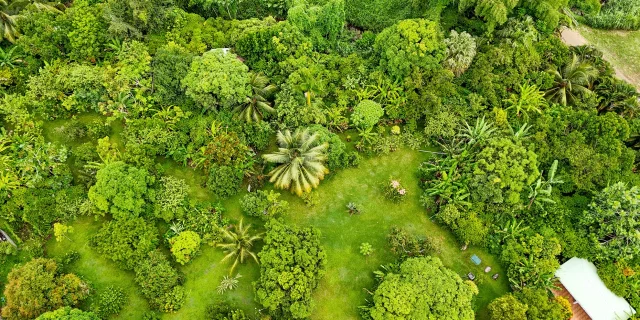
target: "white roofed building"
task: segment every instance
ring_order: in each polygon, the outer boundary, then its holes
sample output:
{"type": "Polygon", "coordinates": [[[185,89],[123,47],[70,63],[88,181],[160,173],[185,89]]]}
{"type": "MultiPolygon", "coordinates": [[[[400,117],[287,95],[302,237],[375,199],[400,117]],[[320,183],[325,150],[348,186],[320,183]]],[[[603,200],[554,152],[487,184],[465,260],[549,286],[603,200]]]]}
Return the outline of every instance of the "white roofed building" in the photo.
{"type": "Polygon", "coordinates": [[[574,315],[571,319],[576,320],[590,319],[595,320],[626,320],[636,312],[626,300],[610,291],[599,277],[595,266],[587,260],[575,257],[562,264],[555,274],[561,284],[561,290],[555,290],[553,294],[563,296],[573,303],[573,308],[574,315]]]}

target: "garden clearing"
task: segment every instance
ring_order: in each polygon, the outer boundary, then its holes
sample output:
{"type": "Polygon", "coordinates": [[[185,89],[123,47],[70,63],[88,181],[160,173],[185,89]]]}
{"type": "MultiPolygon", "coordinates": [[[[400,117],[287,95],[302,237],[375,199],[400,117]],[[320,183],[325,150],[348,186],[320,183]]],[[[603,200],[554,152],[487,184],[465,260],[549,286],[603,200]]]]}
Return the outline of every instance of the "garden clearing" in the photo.
{"type": "MultiPolygon", "coordinates": [[[[428,154],[406,149],[402,149],[387,155],[374,157],[362,161],[359,167],[342,170],[327,178],[316,192],[318,197],[318,206],[308,208],[302,200],[284,191],[283,199],[290,202],[289,214],[284,218],[288,223],[301,226],[314,226],[321,231],[323,245],[327,253],[327,271],[314,294],[316,306],[312,319],[320,320],[339,319],[360,319],[358,306],[365,305],[375,281],[373,272],[383,265],[394,261],[386,243],[386,237],[392,226],[399,226],[416,235],[439,238],[442,242],[441,252],[437,255],[447,267],[451,268],[463,278],[470,272],[476,274],[479,293],[474,304],[479,318],[486,318],[486,306],[491,300],[504,294],[509,290],[507,278],[497,260],[483,249],[471,246],[464,252],[451,232],[431,221],[419,201],[421,191],[416,173],[419,164],[427,158],[428,154]],[[408,196],[401,203],[393,203],[382,196],[382,187],[391,177],[399,179],[408,190],[408,196]],[[370,243],[375,250],[368,258],[360,254],[359,247],[364,242],[370,243]],[[345,205],[350,202],[358,203],[362,214],[350,216],[345,205]],[[476,266],[470,259],[474,253],[482,259],[482,264],[476,266]],[[497,281],[490,278],[494,272],[503,275],[497,281]],[[491,266],[492,272],[488,274],[483,272],[486,266],[491,266]]],[[[249,262],[238,269],[242,276],[238,289],[221,296],[216,292],[216,288],[230,267],[220,262],[223,255],[221,251],[204,245],[201,255],[188,265],[179,268],[185,275],[186,303],[177,313],[163,315],[163,319],[204,319],[206,307],[218,299],[232,301],[250,314],[254,314],[258,306],[255,302],[251,284],[259,275],[259,267],[249,262]]],[[[60,257],[73,250],[80,252],[81,258],[71,266],[69,271],[77,274],[92,282],[98,292],[110,284],[123,287],[130,297],[130,301],[120,315],[122,319],[140,318],[148,308],[145,301],[137,292],[132,273],[121,270],[112,262],[100,256],[88,246],[88,238],[98,227],[101,222],[85,217],[73,223],[76,232],[70,236],[72,241],[60,243],[51,240],[47,246],[49,256],[60,257]]],[[[184,178],[191,186],[192,195],[201,198],[213,198],[206,189],[200,187],[202,176],[198,172],[167,161],[164,166],[168,174],[184,178]]],[[[226,216],[235,221],[242,217],[239,202],[243,194],[239,194],[223,202],[226,209],[226,216]]],[[[245,217],[246,222],[253,221],[245,217]]]]}

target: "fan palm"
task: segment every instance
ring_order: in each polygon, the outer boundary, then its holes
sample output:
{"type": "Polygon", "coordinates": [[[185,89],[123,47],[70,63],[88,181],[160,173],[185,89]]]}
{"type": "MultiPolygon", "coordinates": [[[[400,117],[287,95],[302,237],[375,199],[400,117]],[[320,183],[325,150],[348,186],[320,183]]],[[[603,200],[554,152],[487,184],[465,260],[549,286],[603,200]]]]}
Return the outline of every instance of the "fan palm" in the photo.
{"type": "Polygon", "coordinates": [[[319,183],[329,171],[324,165],[327,158],[328,143],[317,144],[318,134],[310,134],[309,129],[297,129],[293,135],[289,130],[283,131],[278,131],[277,138],[279,148],[277,152],[263,155],[263,158],[269,162],[281,164],[270,172],[270,182],[274,183],[277,188],[285,189],[289,189],[299,195],[308,192],[319,185],[319,183]]]}
{"type": "Polygon", "coordinates": [[[38,9],[53,12],[60,12],[55,6],[50,3],[43,2],[38,0],[0,0],[0,41],[5,39],[13,43],[19,35],[17,28],[17,21],[20,17],[19,13],[29,5],[32,4],[38,9]]]}
{"type": "Polygon", "coordinates": [[[554,82],[552,88],[545,93],[548,100],[562,104],[562,105],[573,104],[578,94],[591,92],[589,88],[588,88],[593,78],[597,76],[598,72],[593,66],[588,63],[581,61],[578,57],[574,55],[572,61],[561,69],[562,70],[555,69],[548,71],[554,76],[554,82]]]}
{"type": "Polygon", "coordinates": [[[238,116],[247,122],[258,122],[262,120],[264,113],[274,113],[275,109],[271,105],[271,104],[267,99],[278,89],[273,85],[269,84],[269,79],[261,73],[251,73],[249,83],[252,89],[252,96],[246,98],[246,102],[242,105],[238,106],[234,111],[238,116]]]}
{"type": "Polygon", "coordinates": [[[226,229],[222,229],[223,242],[217,244],[217,247],[222,248],[227,253],[222,260],[223,262],[233,258],[235,258],[234,262],[230,270],[231,275],[239,263],[244,263],[245,259],[250,258],[259,263],[256,254],[251,251],[254,242],[261,239],[261,235],[250,235],[249,231],[251,226],[250,225],[244,226],[242,219],[238,224],[232,227],[235,230],[226,229]]]}

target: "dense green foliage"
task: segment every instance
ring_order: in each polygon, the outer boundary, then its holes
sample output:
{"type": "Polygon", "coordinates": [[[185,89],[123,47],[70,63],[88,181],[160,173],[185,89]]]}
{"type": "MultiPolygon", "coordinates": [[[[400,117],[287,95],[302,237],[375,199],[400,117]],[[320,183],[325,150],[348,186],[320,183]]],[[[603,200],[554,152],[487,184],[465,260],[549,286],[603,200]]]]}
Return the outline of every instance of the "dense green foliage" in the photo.
{"type": "Polygon", "coordinates": [[[75,275],[62,273],[56,262],[50,259],[35,259],[20,267],[13,269],[8,276],[8,282],[4,292],[6,299],[6,304],[2,309],[2,316],[11,319],[32,319],[45,312],[50,311],[66,306],[76,306],[89,295],[89,286],[75,275]]]}
{"type": "Polygon", "coordinates": [[[619,79],[603,53],[590,46],[567,47],[557,32],[577,20],[601,28],[638,29],[639,0],[450,0],[200,0],[178,1],[123,0],[11,1],[0,3],[0,224],[1,315],[7,319],[157,318],[170,312],[180,318],[249,319],[354,318],[359,309],[364,319],[440,318],[569,319],[568,301],[551,296],[555,271],[565,260],[578,256],[594,263],[609,288],[639,309],[639,205],[640,97],[634,85],[619,79]],[[483,265],[472,265],[471,254],[482,255],[483,265]],[[489,264],[499,277],[480,272],[489,264]],[[475,274],[475,281],[462,281],[460,275],[475,274]]]}
{"type": "Polygon", "coordinates": [[[299,228],[287,226],[275,220],[271,220],[266,224],[267,232],[264,239],[264,246],[259,255],[261,266],[261,277],[254,285],[257,298],[261,305],[272,315],[276,317],[299,319],[307,318],[312,313],[314,305],[311,295],[323,275],[326,261],[326,255],[320,244],[320,236],[318,231],[311,228],[299,228]]]}
{"type": "Polygon", "coordinates": [[[455,272],[443,266],[439,258],[425,257],[423,258],[411,258],[400,264],[398,272],[390,272],[385,275],[373,294],[373,305],[368,309],[371,319],[395,319],[400,318],[423,319],[435,318],[474,319],[474,313],[471,307],[472,296],[477,293],[477,289],[473,283],[464,282],[455,272]]]}

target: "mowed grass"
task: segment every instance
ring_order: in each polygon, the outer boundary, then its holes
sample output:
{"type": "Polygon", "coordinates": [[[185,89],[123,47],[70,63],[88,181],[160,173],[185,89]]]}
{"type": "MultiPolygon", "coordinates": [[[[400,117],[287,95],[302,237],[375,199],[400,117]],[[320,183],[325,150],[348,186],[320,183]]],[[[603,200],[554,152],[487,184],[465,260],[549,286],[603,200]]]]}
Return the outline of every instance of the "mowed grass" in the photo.
{"type": "Polygon", "coordinates": [[[581,26],[578,31],[593,45],[605,54],[605,58],[624,74],[625,77],[640,90],[640,31],[626,31],[593,29],[585,26],[581,26]]]}
{"type": "MultiPolygon", "coordinates": [[[[435,237],[442,241],[441,252],[437,257],[464,278],[469,271],[480,277],[477,281],[480,292],[473,303],[479,318],[486,318],[486,305],[494,298],[508,292],[508,285],[502,269],[496,259],[480,248],[470,247],[465,251],[448,230],[431,221],[418,201],[421,193],[416,175],[417,166],[429,155],[420,152],[403,149],[387,155],[363,160],[359,167],[342,170],[328,177],[315,192],[319,201],[317,206],[310,208],[299,198],[287,192],[281,192],[290,205],[289,214],[283,218],[292,225],[317,227],[322,232],[322,244],[327,253],[327,272],[314,294],[316,308],[311,319],[360,319],[358,306],[364,305],[370,296],[367,292],[374,286],[374,271],[395,259],[389,251],[386,238],[391,226],[399,226],[416,235],[435,237]],[[391,177],[399,179],[409,192],[405,200],[399,203],[390,202],[383,197],[381,187],[391,177]],[[349,216],[345,208],[348,202],[356,202],[362,209],[361,215],[349,216]],[[360,255],[359,247],[364,242],[370,243],[375,250],[370,257],[360,255]],[[484,262],[479,266],[474,265],[469,258],[476,253],[484,262]],[[489,277],[496,272],[502,275],[496,282],[489,277]],[[482,272],[487,265],[493,267],[489,275],[482,272]]],[[[186,276],[184,285],[187,295],[184,306],[176,313],[163,315],[163,319],[204,319],[206,308],[217,301],[226,300],[245,310],[249,315],[255,315],[259,305],[255,303],[252,282],[259,278],[259,266],[254,263],[246,263],[237,269],[242,276],[236,290],[219,295],[216,289],[223,277],[229,273],[230,262],[221,263],[224,253],[218,249],[203,244],[200,255],[187,265],[177,267],[186,276]]],[[[50,256],[59,257],[72,250],[80,252],[82,258],[70,266],[70,270],[91,282],[98,292],[110,285],[124,287],[130,297],[129,303],[116,319],[138,319],[149,309],[133,279],[133,273],[124,271],[111,261],[101,256],[88,246],[88,239],[102,224],[90,218],[82,218],[73,224],[76,231],[70,236],[71,240],[60,243],[51,240],[46,248],[50,256]]],[[[214,196],[202,185],[205,178],[203,174],[170,161],[161,161],[166,174],[185,179],[190,186],[191,196],[201,200],[215,200],[214,196]]],[[[251,223],[255,232],[263,231],[260,221],[243,216],[240,209],[240,200],[246,191],[224,201],[225,216],[235,223],[242,218],[247,223],[251,223]]]]}
{"type": "Polygon", "coordinates": [[[404,149],[385,156],[371,158],[362,162],[359,167],[344,170],[322,182],[317,191],[319,203],[316,207],[308,208],[298,199],[290,195],[285,196],[291,205],[290,214],[285,218],[291,224],[317,227],[322,233],[322,243],[327,253],[327,271],[314,295],[317,307],[311,318],[320,320],[341,319],[360,319],[358,306],[364,305],[374,284],[373,272],[383,264],[393,262],[394,258],[389,250],[386,237],[392,226],[399,226],[416,235],[439,238],[442,242],[441,253],[437,255],[447,267],[453,268],[464,279],[469,271],[480,277],[478,284],[480,292],[476,299],[474,307],[482,318],[488,303],[494,298],[508,292],[508,285],[502,269],[496,259],[480,248],[469,247],[465,252],[449,231],[430,221],[419,201],[421,191],[416,174],[419,164],[426,159],[426,154],[404,149]],[[399,179],[409,192],[405,200],[399,203],[391,202],[383,196],[381,188],[391,177],[399,179]],[[358,204],[363,212],[359,215],[350,216],[345,207],[350,201],[358,204]],[[370,243],[375,250],[368,258],[360,254],[359,247],[364,242],[370,243]],[[483,260],[480,266],[474,265],[469,258],[475,253],[483,260]],[[496,281],[489,277],[496,271],[503,276],[496,281]],[[485,274],[484,269],[487,265],[492,267],[491,273],[485,274]]]}
{"type": "MultiPolygon", "coordinates": [[[[134,273],[131,271],[125,271],[116,263],[102,256],[89,246],[89,240],[92,235],[95,234],[102,224],[102,221],[96,221],[91,217],[85,217],[77,220],[72,224],[74,228],[74,232],[68,235],[68,238],[58,243],[53,236],[46,246],[46,252],[48,257],[53,258],[61,258],[66,254],[70,252],[75,251],[80,254],[80,258],[66,268],[66,271],[74,273],[90,283],[95,290],[93,293],[93,297],[99,294],[109,286],[115,286],[124,290],[128,297],[128,301],[118,318],[125,319],[142,319],[144,313],[149,310],[147,302],[140,293],[134,281],[134,273]]],[[[91,298],[83,304],[82,308],[88,310],[91,304],[91,298]]]]}

